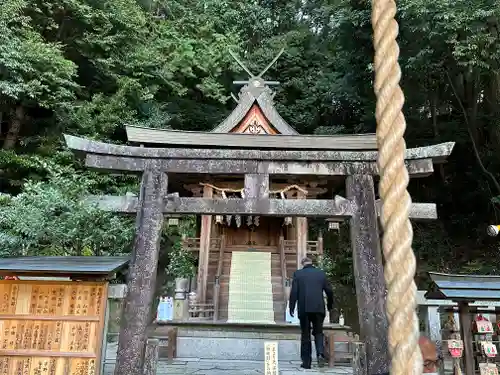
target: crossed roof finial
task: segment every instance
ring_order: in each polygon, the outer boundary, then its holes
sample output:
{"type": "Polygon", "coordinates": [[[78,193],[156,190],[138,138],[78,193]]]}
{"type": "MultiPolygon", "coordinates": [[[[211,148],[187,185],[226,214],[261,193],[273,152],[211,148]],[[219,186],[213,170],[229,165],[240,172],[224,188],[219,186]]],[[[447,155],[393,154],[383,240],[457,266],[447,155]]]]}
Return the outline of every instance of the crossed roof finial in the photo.
{"type": "Polygon", "coordinates": [[[259,80],[263,80],[264,85],[279,85],[279,82],[275,81],[267,81],[262,79],[262,77],[276,62],[279,58],[284,52],[286,48],[282,48],[276,56],[258,75],[253,74],[247,67],[238,57],[233,51],[229,51],[231,55],[240,66],[244,70],[247,72],[250,77],[248,81],[233,81],[234,84],[239,85],[244,85],[248,84],[252,81],[259,80]]]}

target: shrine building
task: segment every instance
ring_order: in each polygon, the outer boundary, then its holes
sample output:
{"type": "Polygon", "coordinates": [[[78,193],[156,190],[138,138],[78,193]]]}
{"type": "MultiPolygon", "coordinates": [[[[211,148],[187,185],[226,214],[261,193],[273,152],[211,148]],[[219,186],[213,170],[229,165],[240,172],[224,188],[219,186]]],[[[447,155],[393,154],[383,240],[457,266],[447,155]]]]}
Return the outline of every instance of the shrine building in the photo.
{"type": "MultiPolygon", "coordinates": [[[[198,270],[195,283],[196,299],[190,306],[190,318],[215,320],[220,324],[250,324],[279,325],[284,323],[287,297],[291,277],[304,256],[316,258],[323,253],[323,237],[309,238],[308,217],[349,222],[361,337],[366,345],[368,370],[372,373],[388,372],[389,358],[387,337],[379,332],[386,332],[388,324],[385,308],[385,288],[378,222],[381,202],[377,199],[374,179],[378,174],[376,138],[374,134],[344,135],[301,135],[280,116],[273,103],[274,92],[260,74],[244,82],[237,98],[238,105],[227,118],[210,132],[179,131],[126,126],[130,146],[116,145],[65,135],[67,145],[78,155],[84,156],[86,167],[117,172],[142,174],[140,196],[100,196],[98,202],[103,209],[137,215],[137,230],[130,270],[124,316],[119,345],[123,360],[117,366],[125,366],[126,359],[137,355],[133,348],[142,348],[148,325],[158,264],[159,245],[164,217],[170,215],[198,215],[197,237],[184,240],[184,251],[192,251],[198,260],[198,270]]],[[[443,163],[452,151],[454,144],[450,142],[406,150],[405,161],[410,178],[422,178],[432,174],[436,163],[443,163]]],[[[413,203],[409,215],[412,220],[437,218],[436,207],[433,203],[413,203]]]]}
{"type": "MultiPolygon", "coordinates": [[[[228,215],[202,215],[198,228],[198,237],[185,240],[185,249],[193,252],[199,260],[196,285],[191,288],[197,293],[198,302],[207,305],[192,312],[193,318],[211,317],[212,308],[216,307],[217,320],[249,322],[284,322],[288,286],[294,271],[298,269],[302,258],[306,255],[315,259],[323,253],[323,240],[321,235],[317,238],[308,238],[308,217],[244,215],[228,215]],[[208,255],[208,266],[202,260],[208,255]],[[219,289],[213,287],[217,281],[219,289]]],[[[241,89],[236,107],[228,117],[210,132],[192,132],[155,129],[130,126],[126,128],[128,141],[143,147],[228,148],[273,150],[285,148],[299,152],[304,149],[323,149],[331,147],[330,137],[312,136],[301,136],[280,116],[273,103],[273,92],[263,79],[255,79],[241,89]]],[[[172,176],[169,180],[170,189],[184,196],[223,199],[245,198],[243,175],[197,175],[172,176]]],[[[273,176],[269,183],[269,197],[280,199],[315,199],[332,196],[341,186],[343,179],[324,179],[317,176],[284,176],[273,176]]],[[[339,141],[345,145],[354,144],[365,149],[376,148],[374,135],[339,136],[339,141]]]]}

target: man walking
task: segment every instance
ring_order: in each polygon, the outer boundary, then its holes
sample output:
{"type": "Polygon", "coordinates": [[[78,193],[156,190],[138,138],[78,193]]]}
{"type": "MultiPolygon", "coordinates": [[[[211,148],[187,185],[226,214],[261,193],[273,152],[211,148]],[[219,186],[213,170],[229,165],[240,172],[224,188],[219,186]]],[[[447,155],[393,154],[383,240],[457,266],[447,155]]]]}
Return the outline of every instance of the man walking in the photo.
{"type": "Polygon", "coordinates": [[[312,259],[305,257],[301,263],[303,268],[294,272],[289,304],[290,315],[293,316],[296,303],[298,308],[298,314],[301,330],[301,350],[302,368],[307,369],[311,369],[311,357],[312,353],[311,338],[311,325],[314,337],[318,363],[320,367],[324,366],[326,362],[324,355],[324,345],[323,324],[325,317],[325,308],[323,292],[327,294],[327,307],[329,311],[333,308],[333,293],[328,281],[325,273],[312,265],[312,259]]]}

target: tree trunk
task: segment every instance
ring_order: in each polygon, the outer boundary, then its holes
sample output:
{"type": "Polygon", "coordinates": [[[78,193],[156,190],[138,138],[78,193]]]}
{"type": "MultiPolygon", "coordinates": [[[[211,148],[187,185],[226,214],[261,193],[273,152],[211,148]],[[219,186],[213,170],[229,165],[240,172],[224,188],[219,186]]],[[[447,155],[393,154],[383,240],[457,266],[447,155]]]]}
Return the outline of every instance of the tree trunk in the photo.
{"type": "Polygon", "coordinates": [[[24,112],[24,108],[20,105],[16,107],[16,108],[13,114],[8,131],[3,144],[3,150],[12,150],[16,146],[19,136],[23,123],[25,115],[24,112]]]}
{"type": "Polygon", "coordinates": [[[491,72],[490,74],[488,90],[485,90],[485,102],[488,109],[489,123],[488,125],[491,143],[498,154],[500,151],[500,84],[500,73],[496,72],[491,72]]]}
{"type": "Polygon", "coordinates": [[[488,176],[495,187],[497,194],[500,194],[500,183],[494,174],[487,169],[482,160],[478,147],[477,143],[471,128],[477,124],[471,124],[471,119],[467,110],[464,105],[450,76],[448,73],[446,73],[450,86],[452,90],[460,108],[464,117],[465,124],[469,135],[476,160],[480,168],[485,175],[488,176]]]}
{"type": "MultiPolygon", "coordinates": [[[[433,129],[434,138],[435,142],[440,140],[440,135],[437,118],[438,93],[437,92],[431,97],[430,104],[430,108],[432,125],[433,129]]],[[[439,168],[439,172],[442,182],[446,181],[445,180],[445,177],[444,166],[442,162],[438,167],[439,168]]]]}

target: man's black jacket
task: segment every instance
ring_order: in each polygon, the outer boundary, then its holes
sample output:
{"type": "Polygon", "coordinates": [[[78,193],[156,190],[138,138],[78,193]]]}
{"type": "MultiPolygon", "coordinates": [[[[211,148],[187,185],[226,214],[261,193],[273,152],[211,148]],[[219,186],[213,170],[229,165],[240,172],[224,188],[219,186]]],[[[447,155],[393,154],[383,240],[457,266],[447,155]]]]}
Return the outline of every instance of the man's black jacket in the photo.
{"type": "Polygon", "coordinates": [[[325,292],[327,297],[327,305],[329,312],[333,307],[333,293],[328,281],[325,273],[321,270],[310,265],[306,265],[303,269],[298,270],[294,273],[292,286],[290,296],[290,313],[293,314],[296,303],[298,307],[298,314],[299,318],[308,313],[320,313],[325,314],[325,308],[323,292],[325,292]]]}

